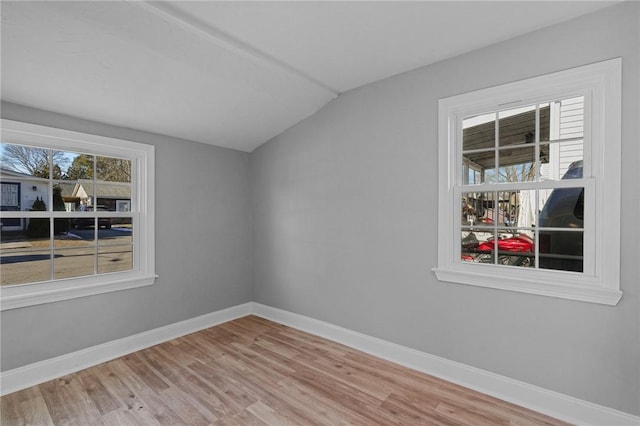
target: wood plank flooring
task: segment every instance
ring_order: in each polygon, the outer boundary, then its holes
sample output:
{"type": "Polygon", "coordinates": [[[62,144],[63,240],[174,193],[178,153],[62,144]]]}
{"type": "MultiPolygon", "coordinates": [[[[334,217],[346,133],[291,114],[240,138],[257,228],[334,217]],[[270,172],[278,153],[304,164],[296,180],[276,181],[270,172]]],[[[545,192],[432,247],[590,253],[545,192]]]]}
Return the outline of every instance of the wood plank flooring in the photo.
{"type": "Polygon", "coordinates": [[[5,396],[1,398],[1,422],[2,426],[17,425],[343,425],[560,425],[565,423],[494,398],[379,359],[339,344],[254,316],[248,316],[195,333],[5,396]]]}

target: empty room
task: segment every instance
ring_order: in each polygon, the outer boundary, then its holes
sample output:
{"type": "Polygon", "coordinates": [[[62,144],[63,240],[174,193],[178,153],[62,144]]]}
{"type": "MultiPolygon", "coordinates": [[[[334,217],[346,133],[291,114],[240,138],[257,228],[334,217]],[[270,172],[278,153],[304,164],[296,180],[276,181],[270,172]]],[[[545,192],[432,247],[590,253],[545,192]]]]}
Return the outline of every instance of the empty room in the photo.
{"type": "Polygon", "coordinates": [[[640,2],[634,1],[1,1],[0,425],[640,425],[640,2]]]}

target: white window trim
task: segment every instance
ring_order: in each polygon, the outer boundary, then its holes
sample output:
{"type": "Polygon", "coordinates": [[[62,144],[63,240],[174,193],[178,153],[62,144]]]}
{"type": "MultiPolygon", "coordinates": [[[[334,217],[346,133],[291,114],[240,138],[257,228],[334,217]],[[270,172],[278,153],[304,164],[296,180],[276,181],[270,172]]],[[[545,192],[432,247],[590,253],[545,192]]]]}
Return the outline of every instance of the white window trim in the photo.
{"type": "Polygon", "coordinates": [[[7,310],[140,287],[153,284],[155,280],[155,258],[154,187],[155,147],[151,145],[71,131],[2,119],[2,142],[81,152],[88,152],[98,155],[111,156],[132,159],[132,184],[133,200],[134,222],[133,245],[134,265],[132,271],[127,271],[89,276],[13,285],[0,288],[0,310],[7,310]]]}
{"type": "Polygon", "coordinates": [[[439,101],[439,153],[438,266],[433,268],[438,280],[609,305],[616,305],[623,295],[620,289],[620,223],[621,99],[621,58],[606,61],[446,98],[439,101]],[[529,104],[557,97],[559,93],[586,93],[592,101],[585,100],[585,108],[591,108],[590,127],[585,125],[585,179],[592,178],[595,189],[593,233],[588,236],[585,228],[585,246],[593,238],[595,268],[592,275],[549,270],[542,270],[465,262],[460,259],[460,229],[457,218],[459,198],[455,199],[460,158],[460,123],[464,117],[493,110],[498,106],[516,107],[520,104],[529,104]],[[591,162],[591,171],[586,165],[591,162]]]}

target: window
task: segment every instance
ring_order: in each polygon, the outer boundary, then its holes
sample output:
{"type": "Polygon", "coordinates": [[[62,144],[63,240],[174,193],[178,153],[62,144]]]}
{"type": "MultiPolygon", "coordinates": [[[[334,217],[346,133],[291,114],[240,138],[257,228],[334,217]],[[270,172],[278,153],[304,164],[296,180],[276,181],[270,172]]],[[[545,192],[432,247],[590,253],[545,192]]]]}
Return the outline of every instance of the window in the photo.
{"type": "Polygon", "coordinates": [[[439,246],[438,265],[434,270],[439,280],[614,305],[622,296],[619,285],[620,193],[621,59],[616,59],[443,99],[439,103],[439,159],[441,167],[439,178],[439,246]]]}
{"type": "Polygon", "coordinates": [[[2,193],[0,275],[1,284],[0,301],[3,310],[143,286],[154,283],[154,217],[153,212],[154,146],[6,120],[2,120],[2,138],[0,148],[2,193]]]}

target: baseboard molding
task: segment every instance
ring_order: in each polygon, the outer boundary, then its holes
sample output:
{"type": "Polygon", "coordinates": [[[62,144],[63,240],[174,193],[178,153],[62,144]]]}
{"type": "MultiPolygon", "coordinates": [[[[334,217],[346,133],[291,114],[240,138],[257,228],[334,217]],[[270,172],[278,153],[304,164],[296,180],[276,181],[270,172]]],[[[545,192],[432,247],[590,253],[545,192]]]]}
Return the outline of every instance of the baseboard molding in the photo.
{"type": "Polygon", "coordinates": [[[640,425],[640,417],[595,404],[473,367],[419,351],[301,315],[260,304],[254,303],[253,314],[348,346],[378,357],[437,377],[562,420],[579,425],[634,426],[640,425]]]}
{"type": "Polygon", "coordinates": [[[254,304],[250,302],[154,329],[145,332],[108,342],[81,350],[0,373],[0,395],[4,395],[42,383],[140,350],[210,327],[251,314],[254,304]]]}
{"type": "Polygon", "coordinates": [[[466,365],[435,356],[360,333],[319,320],[253,302],[250,302],[155,329],[7,371],[0,374],[0,395],[4,395],[96,365],[166,341],[238,318],[252,314],[338,342],[370,354],[516,404],[578,425],[597,425],[640,426],[640,417],[628,414],[466,365]]]}

